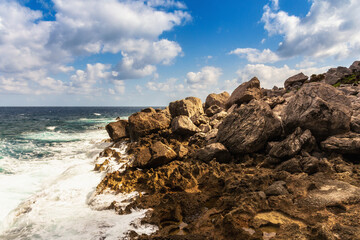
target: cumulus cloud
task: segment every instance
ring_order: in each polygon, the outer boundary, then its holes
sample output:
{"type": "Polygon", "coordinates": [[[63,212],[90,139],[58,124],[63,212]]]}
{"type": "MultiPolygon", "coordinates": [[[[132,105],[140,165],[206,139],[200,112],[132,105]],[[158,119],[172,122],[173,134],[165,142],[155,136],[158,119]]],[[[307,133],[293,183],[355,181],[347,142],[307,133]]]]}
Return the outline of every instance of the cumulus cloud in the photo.
{"type": "Polygon", "coordinates": [[[222,69],[211,66],[205,66],[198,72],[191,72],[187,73],[186,78],[186,82],[191,88],[200,89],[204,89],[210,87],[208,86],[216,85],[219,78],[222,74],[222,69]]]}
{"type": "Polygon", "coordinates": [[[276,62],[280,60],[280,57],[275,53],[269,49],[265,49],[262,51],[252,48],[238,48],[228,53],[230,54],[237,55],[240,57],[246,58],[248,62],[255,63],[271,63],[276,62]]]}
{"type": "MultiPolygon", "coordinates": [[[[0,0],[0,51],[2,55],[0,62],[0,73],[3,79],[16,79],[17,82],[26,81],[29,88],[42,86],[47,87],[42,83],[52,82],[52,87],[60,82],[50,80],[52,74],[61,73],[68,73],[74,71],[74,67],[68,66],[79,56],[88,56],[94,54],[112,53],[116,54],[121,53],[123,57],[115,69],[118,80],[142,77],[153,74],[156,70],[156,64],[162,64],[167,65],[172,63],[173,59],[182,53],[181,47],[176,42],[158,38],[162,33],[171,29],[175,26],[180,25],[192,18],[184,9],[185,5],[180,2],[171,0],[133,1],[126,1],[110,0],[106,1],[88,0],[53,0],[53,6],[55,13],[55,20],[44,22],[42,12],[32,10],[14,1],[6,0],[0,0]],[[29,72],[42,72],[42,79],[25,77],[29,72]],[[178,10],[169,11],[170,7],[178,10]]],[[[92,82],[90,74],[91,69],[77,70],[71,77],[72,86],[68,88],[62,86],[57,90],[70,89],[74,91],[74,86],[88,87],[92,82]]],[[[3,85],[11,82],[9,81],[2,81],[3,85]]]]}
{"type": "Polygon", "coordinates": [[[166,80],[168,81],[162,82],[149,81],[146,85],[147,88],[153,91],[158,91],[169,92],[174,90],[178,88],[177,87],[175,84],[176,83],[178,79],[174,78],[170,78],[166,80]]]}
{"type": "MultiPolygon", "coordinates": [[[[261,64],[249,64],[242,68],[237,71],[238,79],[237,83],[245,82],[249,80],[255,76],[259,79],[261,83],[261,87],[267,88],[271,88],[274,86],[282,87],[285,80],[290,77],[301,72],[309,76],[313,74],[317,74],[325,72],[330,68],[329,66],[323,67],[318,68],[314,67],[295,69],[293,69],[285,65],[282,67],[277,67],[261,64]]],[[[228,86],[227,87],[236,85],[235,81],[227,81],[228,86]]]]}

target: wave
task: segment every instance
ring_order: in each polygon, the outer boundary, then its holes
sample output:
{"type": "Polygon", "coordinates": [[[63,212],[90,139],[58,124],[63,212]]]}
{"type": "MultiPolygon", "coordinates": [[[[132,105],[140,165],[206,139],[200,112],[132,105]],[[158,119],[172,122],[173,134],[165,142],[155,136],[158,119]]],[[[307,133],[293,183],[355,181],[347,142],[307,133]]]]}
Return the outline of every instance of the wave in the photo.
{"type": "Polygon", "coordinates": [[[56,128],[56,126],[49,126],[45,128],[49,130],[51,131],[54,131],[56,128]]]}
{"type": "Polygon", "coordinates": [[[92,113],[97,116],[101,116],[101,114],[99,113],[92,113]]]}

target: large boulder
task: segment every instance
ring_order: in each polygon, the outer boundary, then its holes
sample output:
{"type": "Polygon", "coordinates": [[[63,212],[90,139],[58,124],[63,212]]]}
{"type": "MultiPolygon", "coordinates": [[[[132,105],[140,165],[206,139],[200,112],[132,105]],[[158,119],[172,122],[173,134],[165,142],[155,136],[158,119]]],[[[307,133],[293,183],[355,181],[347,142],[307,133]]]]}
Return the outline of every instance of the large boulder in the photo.
{"type": "Polygon", "coordinates": [[[209,108],[210,107],[215,105],[221,108],[225,108],[225,105],[230,96],[228,92],[224,91],[223,93],[217,94],[213,93],[208,95],[206,99],[205,105],[205,109],[209,108]]]}
{"type": "Polygon", "coordinates": [[[349,69],[345,67],[336,67],[338,68],[333,68],[329,69],[327,73],[325,75],[325,83],[332,85],[336,84],[342,78],[352,74],[352,70],[349,69]]]}
{"type": "Polygon", "coordinates": [[[219,162],[222,163],[226,163],[230,162],[232,158],[230,154],[224,145],[220,143],[212,143],[200,149],[195,153],[195,157],[200,160],[208,163],[209,162],[214,159],[219,162]]]}
{"type": "Polygon", "coordinates": [[[316,138],[323,139],[329,136],[346,132],[350,130],[350,121],[352,113],[351,104],[349,100],[342,92],[327,84],[314,82],[305,85],[297,92],[295,96],[291,98],[285,107],[282,115],[286,131],[291,132],[298,127],[305,129],[309,129],[316,138]]]}
{"type": "Polygon", "coordinates": [[[198,132],[200,132],[200,129],[193,123],[189,117],[182,115],[180,116],[178,116],[173,119],[171,125],[172,132],[177,134],[186,136],[187,135],[192,135],[198,132]]]}
{"type": "Polygon", "coordinates": [[[336,152],[344,154],[360,154],[360,134],[351,132],[348,133],[334,136],[330,137],[321,143],[321,147],[325,150],[331,152],[336,152]]]}
{"type": "Polygon", "coordinates": [[[255,152],[265,147],[267,141],[281,134],[281,122],[272,112],[268,104],[260,100],[254,100],[247,104],[243,104],[226,117],[220,125],[218,130],[217,139],[220,142],[231,152],[237,154],[250,153],[255,152]]]}
{"type": "MultiPolygon", "coordinates": [[[[307,130],[303,131],[298,127],[295,131],[284,140],[280,142],[274,143],[273,143],[269,153],[270,156],[280,158],[289,158],[294,156],[299,153],[303,148],[304,150],[304,145],[312,145],[316,144],[314,139],[310,131],[311,130],[307,130]]],[[[309,146],[310,148],[313,146],[309,146]]]]}
{"type": "Polygon", "coordinates": [[[237,104],[239,105],[243,103],[247,103],[251,101],[253,99],[259,99],[262,97],[262,93],[260,87],[260,81],[255,77],[249,81],[242,84],[235,89],[226,103],[226,109],[230,108],[233,104],[237,104]]]}
{"type": "Polygon", "coordinates": [[[180,100],[172,102],[169,105],[169,110],[172,117],[174,118],[181,115],[187,116],[191,118],[192,117],[198,115],[202,115],[204,112],[201,100],[199,98],[193,97],[187,97],[187,98],[180,100]]]}
{"type": "Polygon", "coordinates": [[[351,71],[356,72],[360,71],[360,61],[357,61],[353,62],[353,63],[349,68],[351,71]]]}
{"type": "Polygon", "coordinates": [[[129,137],[129,135],[127,129],[128,125],[128,121],[126,120],[118,120],[120,121],[110,123],[105,127],[110,137],[113,141],[117,141],[123,138],[125,138],[129,137]]]}
{"type": "Polygon", "coordinates": [[[307,79],[308,81],[308,76],[304,75],[301,71],[301,73],[295,75],[287,79],[284,83],[285,89],[289,90],[293,88],[298,88],[302,86],[307,79]]]}
{"type": "Polygon", "coordinates": [[[160,130],[166,129],[170,127],[171,120],[169,115],[166,110],[160,111],[158,112],[150,110],[149,111],[143,112],[138,112],[134,114],[132,114],[129,118],[129,131],[130,137],[132,141],[137,141],[139,137],[140,137],[156,132],[160,130]]]}

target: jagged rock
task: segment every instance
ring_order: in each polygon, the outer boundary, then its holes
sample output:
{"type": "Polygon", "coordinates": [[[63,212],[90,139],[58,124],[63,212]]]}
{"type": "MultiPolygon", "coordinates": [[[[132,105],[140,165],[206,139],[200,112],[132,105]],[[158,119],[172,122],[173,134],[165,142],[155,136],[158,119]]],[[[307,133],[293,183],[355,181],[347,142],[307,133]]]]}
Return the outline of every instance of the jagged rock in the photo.
{"type": "Polygon", "coordinates": [[[230,153],[228,151],[225,146],[220,143],[212,143],[214,144],[210,144],[201,149],[197,150],[196,155],[195,153],[196,158],[200,160],[205,162],[209,162],[213,159],[215,158],[218,162],[222,163],[226,163],[230,162],[232,158],[231,157],[230,153]]]}
{"type": "Polygon", "coordinates": [[[328,70],[328,71],[325,75],[325,83],[332,85],[336,84],[340,79],[344,77],[352,74],[352,70],[349,69],[345,67],[339,67],[335,68],[332,68],[328,70]]]}
{"type": "Polygon", "coordinates": [[[110,123],[105,127],[110,137],[113,141],[117,141],[123,138],[129,137],[129,135],[127,129],[128,125],[128,121],[126,120],[118,120],[120,121],[110,123]]]}
{"type": "Polygon", "coordinates": [[[222,108],[217,105],[214,105],[210,106],[210,107],[206,109],[205,114],[209,117],[211,117],[216,114],[222,111],[222,108]]]}
{"type": "Polygon", "coordinates": [[[233,104],[229,109],[228,108],[226,112],[229,114],[233,112],[238,106],[237,104],[233,104]]]}
{"type": "Polygon", "coordinates": [[[207,116],[203,114],[199,115],[195,115],[190,118],[193,123],[197,126],[200,126],[202,124],[208,124],[209,122],[209,120],[207,116]]]}
{"type": "Polygon", "coordinates": [[[189,117],[182,115],[180,116],[178,116],[173,119],[171,124],[171,128],[174,134],[175,133],[181,135],[192,135],[198,132],[200,132],[200,129],[196,127],[189,117]]]}
{"type": "Polygon", "coordinates": [[[348,68],[352,71],[355,72],[360,71],[360,61],[354,61],[353,64],[348,68]]]}
{"type": "Polygon", "coordinates": [[[306,81],[308,80],[308,76],[304,75],[301,71],[301,73],[295,75],[289,78],[284,82],[284,86],[286,90],[289,90],[294,88],[298,88],[302,86],[305,82],[306,81]]]}
{"type": "Polygon", "coordinates": [[[288,190],[285,188],[286,184],[284,181],[276,181],[265,190],[265,194],[268,196],[273,196],[284,195],[289,194],[288,190]]]}
{"type": "Polygon", "coordinates": [[[360,154],[360,134],[356,133],[349,132],[349,133],[334,136],[328,137],[325,141],[321,142],[321,146],[324,150],[329,151],[333,151],[338,152],[344,154],[360,154]]]}
{"type": "Polygon", "coordinates": [[[150,151],[149,147],[145,146],[143,146],[139,148],[135,154],[135,158],[133,163],[132,164],[133,167],[137,167],[142,168],[146,166],[150,161],[152,156],[150,151]]]}
{"type": "Polygon", "coordinates": [[[204,112],[201,100],[199,98],[193,97],[187,97],[187,98],[180,100],[172,102],[169,105],[169,110],[171,114],[171,115],[174,119],[177,116],[183,115],[187,116],[191,118],[192,116],[199,115],[203,114],[204,112]]]}
{"type": "Polygon", "coordinates": [[[350,121],[352,113],[351,104],[348,98],[341,92],[332,86],[322,83],[310,83],[305,85],[297,92],[295,96],[291,98],[286,106],[282,115],[284,118],[285,130],[288,132],[292,131],[298,126],[304,129],[309,129],[316,138],[322,139],[332,135],[343,133],[350,130],[350,121]]]}
{"type": "Polygon", "coordinates": [[[212,106],[217,106],[221,108],[225,108],[225,105],[230,96],[228,92],[227,93],[226,91],[219,94],[217,94],[213,93],[208,95],[205,102],[205,109],[207,109],[211,107],[212,106]]]}
{"type": "Polygon", "coordinates": [[[279,104],[281,104],[285,102],[285,99],[281,96],[276,96],[278,97],[273,97],[267,98],[264,100],[272,109],[279,104]]]}
{"type": "Polygon", "coordinates": [[[356,116],[352,116],[351,118],[351,121],[350,126],[352,131],[356,133],[360,133],[360,115],[356,116]]]}
{"type": "Polygon", "coordinates": [[[199,127],[200,131],[206,133],[210,131],[211,130],[211,126],[208,124],[201,124],[199,127]]]}
{"type": "Polygon", "coordinates": [[[279,119],[275,117],[270,108],[264,101],[254,100],[248,104],[242,105],[232,113],[226,117],[220,125],[217,137],[217,140],[226,146],[229,151],[236,154],[256,152],[261,149],[266,145],[267,141],[277,136],[281,133],[281,124],[279,119]]]}
{"type": "Polygon", "coordinates": [[[178,145],[176,149],[175,150],[175,151],[177,154],[179,158],[183,158],[187,155],[189,151],[188,148],[187,148],[181,144],[179,145],[178,145]]]}
{"type": "Polygon", "coordinates": [[[131,140],[133,141],[137,141],[139,137],[141,137],[160,130],[166,129],[170,127],[171,120],[165,111],[158,112],[154,111],[149,111],[145,112],[140,112],[133,114],[129,117],[129,128],[128,128],[131,140]]]}
{"type": "Polygon", "coordinates": [[[260,81],[255,77],[249,81],[242,84],[235,89],[226,103],[226,108],[230,108],[232,105],[237,104],[239,105],[243,103],[247,103],[251,101],[253,99],[259,99],[263,96],[262,95],[260,87],[260,81]]]}
{"type": "Polygon", "coordinates": [[[289,158],[294,156],[297,154],[303,149],[305,144],[313,145],[316,144],[315,140],[309,130],[302,131],[302,129],[298,127],[295,131],[284,140],[280,142],[273,144],[269,152],[269,155],[273,157],[282,158],[289,158]]]}

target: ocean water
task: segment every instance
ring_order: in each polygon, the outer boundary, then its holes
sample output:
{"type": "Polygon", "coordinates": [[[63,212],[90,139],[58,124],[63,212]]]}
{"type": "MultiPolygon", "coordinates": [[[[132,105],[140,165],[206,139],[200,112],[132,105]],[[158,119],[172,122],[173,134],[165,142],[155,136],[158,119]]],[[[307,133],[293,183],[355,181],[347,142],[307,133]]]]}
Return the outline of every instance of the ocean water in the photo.
{"type": "MultiPolygon", "coordinates": [[[[94,190],[105,174],[93,171],[95,161],[99,153],[110,144],[103,141],[107,136],[104,126],[119,116],[125,118],[142,108],[133,107],[0,107],[0,239],[122,239],[128,230],[135,230],[140,233],[148,234],[156,230],[153,226],[143,226],[139,224],[139,219],[145,215],[146,210],[135,210],[129,215],[117,215],[111,210],[103,210],[114,200],[125,206],[138,193],[132,193],[127,195],[108,193],[98,196],[94,196],[94,190]]],[[[125,146],[120,151],[125,152],[125,146]]],[[[118,169],[122,166],[112,166],[118,169]]]]}

